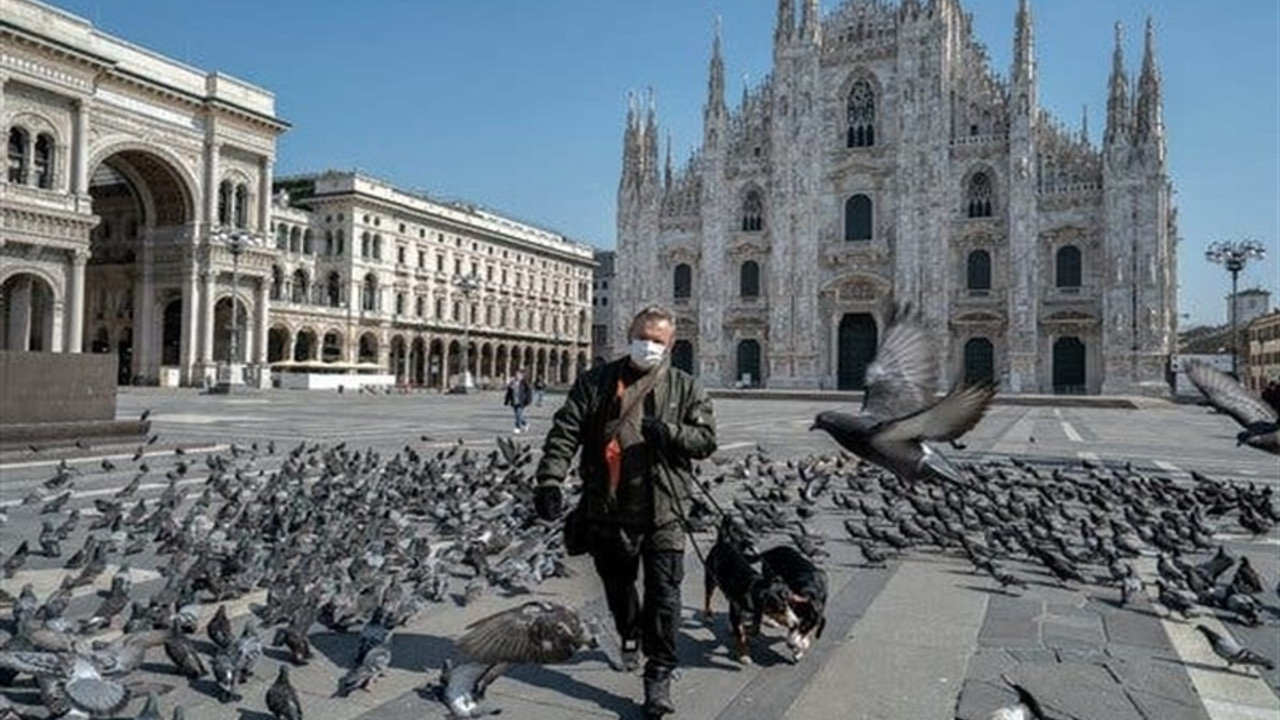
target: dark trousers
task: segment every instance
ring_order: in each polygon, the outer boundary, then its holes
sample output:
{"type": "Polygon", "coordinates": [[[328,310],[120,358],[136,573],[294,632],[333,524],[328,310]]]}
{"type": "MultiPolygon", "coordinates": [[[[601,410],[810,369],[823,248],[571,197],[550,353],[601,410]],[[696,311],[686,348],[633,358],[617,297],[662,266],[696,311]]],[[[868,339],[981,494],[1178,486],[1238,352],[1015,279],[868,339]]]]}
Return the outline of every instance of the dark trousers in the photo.
{"type": "Polygon", "coordinates": [[[621,640],[639,639],[646,659],[645,677],[664,678],[677,666],[676,639],[681,617],[681,585],[684,573],[684,552],[675,550],[654,550],[647,536],[642,537],[639,553],[629,552],[619,544],[610,543],[592,553],[595,567],[603,584],[607,602],[621,640]],[[644,571],[643,604],[635,586],[642,562],[644,571]]]}

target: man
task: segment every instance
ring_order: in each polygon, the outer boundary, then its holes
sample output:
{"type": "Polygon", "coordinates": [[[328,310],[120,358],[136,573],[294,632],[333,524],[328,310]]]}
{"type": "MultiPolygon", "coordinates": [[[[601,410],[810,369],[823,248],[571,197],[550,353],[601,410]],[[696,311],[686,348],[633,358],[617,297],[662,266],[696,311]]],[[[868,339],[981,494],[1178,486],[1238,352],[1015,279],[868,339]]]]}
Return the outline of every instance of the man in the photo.
{"type": "Polygon", "coordinates": [[[669,364],[669,352],[675,339],[674,315],[663,307],[651,306],[640,311],[631,322],[629,355],[589,370],[578,378],[549,430],[536,474],[535,508],[542,519],[554,519],[562,513],[561,483],[578,448],[582,449],[579,471],[583,484],[582,508],[589,531],[589,548],[622,644],[624,666],[633,671],[638,668],[641,649],[647,659],[644,674],[645,712],[651,719],[674,712],[670,696],[670,676],[676,665],[676,633],[680,622],[686,512],[690,505],[693,460],[709,457],[717,448],[712,402],[695,378],[669,364]],[[635,588],[640,565],[644,567],[643,604],[635,588]]]}
{"type": "Polygon", "coordinates": [[[515,376],[508,384],[504,398],[504,405],[512,406],[514,414],[514,433],[519,434],[528,428],[528,423],[524,415],[525,409],[530,403],[532,399],[532,394],[529,383],[525,377],[523,370],[517,370],[515,376]]]}

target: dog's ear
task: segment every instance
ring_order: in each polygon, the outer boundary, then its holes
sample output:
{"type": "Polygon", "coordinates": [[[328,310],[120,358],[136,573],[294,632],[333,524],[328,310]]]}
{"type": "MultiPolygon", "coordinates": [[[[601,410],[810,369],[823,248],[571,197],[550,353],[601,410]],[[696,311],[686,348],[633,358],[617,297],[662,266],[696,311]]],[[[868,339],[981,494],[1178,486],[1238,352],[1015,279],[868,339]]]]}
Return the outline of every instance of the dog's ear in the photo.
{"type": "Polygon", "coordinates": [[[806,596],[796,593],[793,591],[788,591],[787,598],[790,603],[795,604],[810,604],[811,600],[806,596]]]}

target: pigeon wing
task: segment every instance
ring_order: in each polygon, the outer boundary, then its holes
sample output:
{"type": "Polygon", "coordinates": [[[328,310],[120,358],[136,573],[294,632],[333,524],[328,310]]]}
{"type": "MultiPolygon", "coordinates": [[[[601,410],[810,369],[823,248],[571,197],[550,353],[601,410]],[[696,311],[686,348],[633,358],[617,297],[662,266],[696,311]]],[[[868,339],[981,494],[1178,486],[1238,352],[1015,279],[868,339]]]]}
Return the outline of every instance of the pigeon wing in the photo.
{"type": "Polygon", "coordinates": [[[862,411],[881,421],[888,421],[917,412],[933,401],[936,390],[936,365],[932,349],[924,328],[908,305],[891,313],[886,331],[875,358],[866,371],[866,391],[862,411]]]}
{"type": "Polygon", "coordinates": [[[946,441],[957,439],[973,428],[985,414],[995,394],[995,387],[988,385],[970,385],[959,387],[930,407],[884,425],[874,438],[876,443],[902,442],[923,440],[946,441]]]}
{"type": "Polygon", "coordinates": [[[127,705],[131,696],[129,690],[123,685],[117,682],[91,677],[76,677],[66,682],[65,689],[68,698],[74,706],[86,711],[92,716],[106,717],[114,715],[127,705]]]}
{"type": "Polygon", "coordinates": [[[48,677],[61,676],[66,672],[66,666],[64,662],[65,655],[49,652],[25,651],[2,651],[0,655],[0,667],[36,676],[44,676],[48,677]]]}
{"type": "Polygon", "coordinates": [[[578,645],[572,629],[579,621],[572,610],[556,604],[533,601],[482,619],[469,626],[469,630],[458,642],[458,650],[467,661],[482,663],[532,663],[541,664],[561,662],[570,658],[578,645]]]}
{"type": "Polygon", "coordinates": [[[1187,369],[1187,375],[1196,386],[1208,399],[1213,406],[1226,413],[1236,420],[1239,424],[1246,427],[1259,422],[1276,422],[1277,418],[1276,412],[1260,399],[1255,397],[1239,383],[1227,375],[1203,363],[1192,363],[1187,369]]]}

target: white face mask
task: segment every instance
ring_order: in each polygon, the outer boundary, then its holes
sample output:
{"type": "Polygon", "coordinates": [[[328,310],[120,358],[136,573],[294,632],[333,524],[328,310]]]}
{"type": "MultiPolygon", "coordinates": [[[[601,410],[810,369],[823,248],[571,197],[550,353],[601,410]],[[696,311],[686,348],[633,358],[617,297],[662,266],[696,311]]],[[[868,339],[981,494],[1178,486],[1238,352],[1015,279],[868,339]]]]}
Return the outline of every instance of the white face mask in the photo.
{"type": "Polygon", "coordinates": [[[633,339],[630,348],[630,361],[638,369],[647,371],[657,366],[664,357],[666,350],[664,345],[653,341],[641,339],[633,339]]]}

